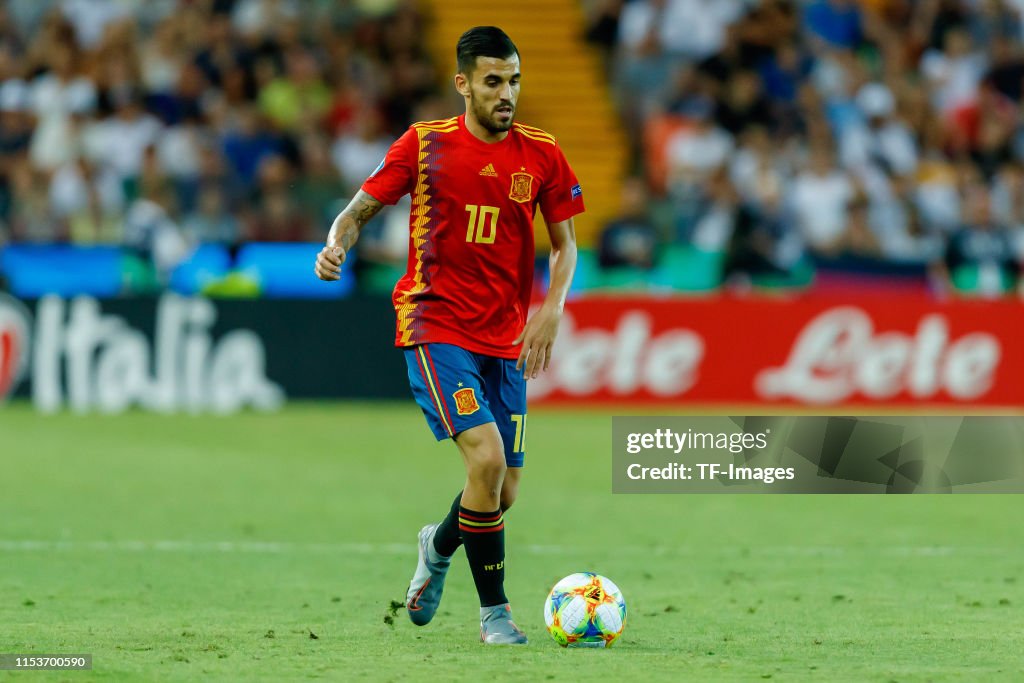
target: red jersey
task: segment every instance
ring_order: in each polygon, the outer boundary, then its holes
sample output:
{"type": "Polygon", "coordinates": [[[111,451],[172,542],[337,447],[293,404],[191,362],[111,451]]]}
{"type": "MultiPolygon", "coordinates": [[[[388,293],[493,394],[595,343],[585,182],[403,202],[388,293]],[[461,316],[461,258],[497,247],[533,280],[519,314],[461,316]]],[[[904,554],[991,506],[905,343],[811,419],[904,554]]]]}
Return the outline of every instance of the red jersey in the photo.
{"type": "Polygon", "coordinates": [[[410,243],[406,274],[397,282],[393,296],[397,319],[396,346],[406,347],[424,343],[452,343],[475,353],[504,358],[517,358],[518,352],[513,343],[524,327],[532,288],[534,261],[533,218],[538,205],[549,224],[566,220],[584,210],[581,187],[554,138],[541,130],[516,123],[501,142],[487,143],[471,135],[462,117],[415,124],[390,148],[381,164],[361,189],[386,205],[411,192],[410,243]]]}

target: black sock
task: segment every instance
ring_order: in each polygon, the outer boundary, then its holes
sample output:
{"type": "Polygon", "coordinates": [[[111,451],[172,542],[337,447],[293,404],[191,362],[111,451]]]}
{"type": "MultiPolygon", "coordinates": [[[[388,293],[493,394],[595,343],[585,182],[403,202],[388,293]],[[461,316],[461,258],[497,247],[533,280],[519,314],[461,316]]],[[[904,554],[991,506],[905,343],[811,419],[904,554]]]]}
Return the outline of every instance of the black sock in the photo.
{"type": "Polygon", "coordinates": [[[502,513],[500,509],[490,512],[478,512],[459,507],[459,527],[480,600],[481,607],[485,607],[503,604],[508,602],[503,589],[504,575],[504,526],[502,513]]]}
{"type": "Polygon", "coordinates": [[[441,555],[447,557],[451,556],[463,542],[458,525],[458,516],[462,494],[461,490],[456,496],[447,515],[438,526],[433,539],[434,549],[441,555]]]}

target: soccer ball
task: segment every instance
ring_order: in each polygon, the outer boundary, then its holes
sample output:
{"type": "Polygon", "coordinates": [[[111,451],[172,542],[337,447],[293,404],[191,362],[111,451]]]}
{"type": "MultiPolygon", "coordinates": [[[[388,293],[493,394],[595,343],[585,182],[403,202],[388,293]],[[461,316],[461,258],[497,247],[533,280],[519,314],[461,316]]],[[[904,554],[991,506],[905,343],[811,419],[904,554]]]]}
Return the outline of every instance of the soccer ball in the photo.
{"type": "Polygon", "coordinates": [[[563,647],[610,647],[623,631],[626,619],[626,604],[621,592],[615,583],[603,576],[590,572],[582,572],[570,575],[559,581],[552,589],[545,602],[544,615],[549,634],[563,647]]]}

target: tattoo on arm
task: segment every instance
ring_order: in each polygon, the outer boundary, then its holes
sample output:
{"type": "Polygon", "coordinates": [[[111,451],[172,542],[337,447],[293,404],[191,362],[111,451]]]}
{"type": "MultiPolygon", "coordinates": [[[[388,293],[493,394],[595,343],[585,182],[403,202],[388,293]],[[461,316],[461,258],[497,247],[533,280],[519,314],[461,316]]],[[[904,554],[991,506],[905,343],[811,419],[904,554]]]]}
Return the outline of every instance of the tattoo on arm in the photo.
{"type": "Polygon", "coordinates": [[[340,244],[347,252],[358,239],[360,230],[383,208],[383,204],[365,192],[360,190],[336,219],[333,224],[328,238],[328,245],[331,246],[340,244]]]}
{"type": "Polygon", "coordinates": [[[343,213],[349,213],[361,228],[364,225],[381,210],[384,205],[363,191],[359,191],[350,203],[343,213]]]}

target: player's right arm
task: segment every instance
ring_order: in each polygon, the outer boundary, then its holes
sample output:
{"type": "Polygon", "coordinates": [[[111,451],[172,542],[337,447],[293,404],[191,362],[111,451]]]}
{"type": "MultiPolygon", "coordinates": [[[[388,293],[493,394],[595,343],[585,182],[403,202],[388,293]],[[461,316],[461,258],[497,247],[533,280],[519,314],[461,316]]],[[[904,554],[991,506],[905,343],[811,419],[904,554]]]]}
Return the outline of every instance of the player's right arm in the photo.
{"type": "Polygon", "coordinates": [[[341,266],[345,261],[347,253],[355,243],[363,226],[379,212],[384,205],[392,205],[402,196],[409,193],[414,187],[418,148],[418,138],[415,128],[411,128],[390,147],[384,159],[333,223],[325,246],[318,255],[314,271],[321,280],[331,281],[339,279],[341,266]]]}
{"type": "Polygon", "coordinates": [[[344,262],[348,252],[355,243],[363,226],[383,208],[383,203],[361,189],[341,213],[335,219],[330,230],[325,246],[318,255],[315,266],[315,273],[320,280],[331,281],[339,280],[341,266],[344,262]]]}

